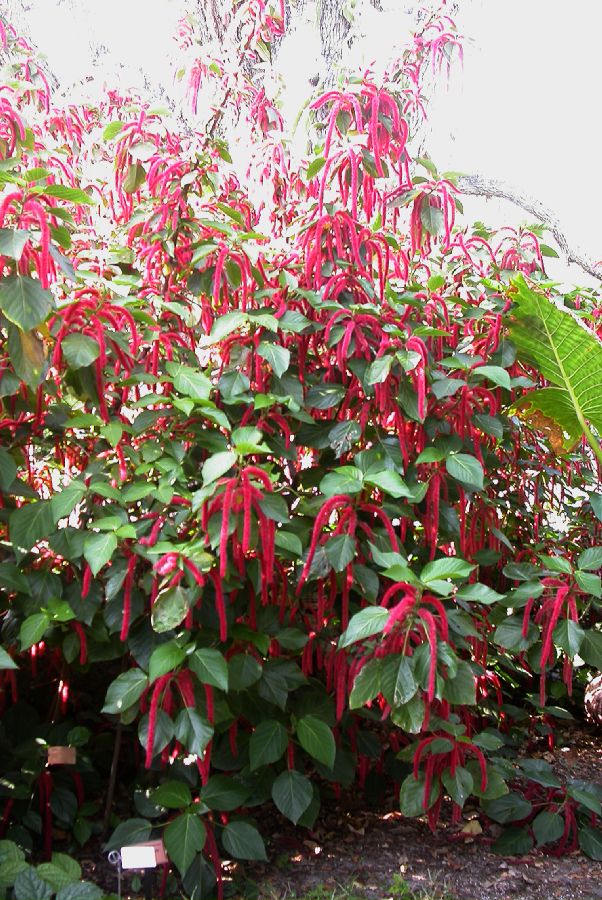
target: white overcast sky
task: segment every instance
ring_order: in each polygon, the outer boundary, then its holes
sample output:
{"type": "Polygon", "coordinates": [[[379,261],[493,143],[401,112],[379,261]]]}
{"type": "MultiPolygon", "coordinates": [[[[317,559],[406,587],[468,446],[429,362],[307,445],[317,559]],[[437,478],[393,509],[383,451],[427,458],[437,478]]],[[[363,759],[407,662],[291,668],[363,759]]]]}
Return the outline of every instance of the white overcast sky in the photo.
{"type": "MultiPolygon", "coordinates": [[[[602,236],[599,224],[602,193],[600,174],[600,38],[602,22],[602,4],[592,0],[460,0],[460,25],[467,37],[463,69],[457,67],[449,90],[440,89],[431,116],[430,154],[441,168],[477,173],[505,181],[545,203],[557,213],[569,240],[595,259],[602,258],[602,236]]],[[[63,83],[74,83],[90,72],[90,42],[107,45],[106,80],[110,83],[121,69],[122,83],[136,85],[142,68],[160,82],[171,84],[171,63],[175,47],[172,37],[186,0],[30,0],[28,24],[32,35],[63,83]]],[[[279,62],[287,89],[286,98],[293,116],[305,93],[307,80],[315,71],[316,36],[307,29],[286,41],[279,62]]],[[[385,14],[367,22],[365,38],[355,53],[365,61],[385,55],[407,37],[409,0],[384,0],[385,14]]],[[[468,208],[476,215],[500,225],[506,219],[515,224],[526,217],[508,204],[471,201],[468,208]]],[[[570,274],[574,280],[586,280],[575,268],[570,274]]]]}

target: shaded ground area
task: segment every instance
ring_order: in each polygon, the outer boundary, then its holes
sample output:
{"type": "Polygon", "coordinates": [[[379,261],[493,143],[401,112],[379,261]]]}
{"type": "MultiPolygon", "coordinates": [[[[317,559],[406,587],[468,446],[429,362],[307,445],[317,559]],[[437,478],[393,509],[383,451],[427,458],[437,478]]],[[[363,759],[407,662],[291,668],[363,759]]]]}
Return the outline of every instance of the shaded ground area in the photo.
{"type": "MultiPolygon", "coordinates": [[[[576,852],[559,858],[536,851],[525,857],[503,858],[490,851],[488,844],[497,834],[493,832],[474,836],[460,831],[463,826],[442,826],[434,836],[423,822],[405,819],[397,812],[366,812],[347,803],[326,810],[310,837],[302,836],[279,820],[273,827],[269,867],[255,868],[254,875],[260,886],[260,896],[275,900],[303,894],[322,886],[324,900],[343,891],[373,899],[399,896],[399,883],[402,878],[413,891],[426,891],[433,898],[448,896],[465,900],[503,900],[507,898],[530,900],[597,900],[602,897],[602,865],[576,852]]],[[[602,742],[598,734],[577,727],[566,731],[553,753],[543,752],[539,754],[552,763],[560,776],[602,782],[602,742]]]]}
{"type": "MultiPolygon", "coordinates": [[[[499,834],[494,824],[483,834],[469,811],[460,826],[442,825],[434,835],[422,821],[404,819],[392,800],[389,809],[366,811],[362,795],[350,795],[338,802],[325,805],[313,832],[296,829],[270,806],[258,813],[259,825],[268,847],[269,864],[252,866],[243,873],[233,870],[228,893],[234,893],[247,875],[258,887],[249,891],[248,898],[259,896],[260,900],[293,900],[294,896],[310,900],[414,900],[421,892],[430,900],[602,900],[602,863],[592,861],[579,852],[558,858],[536,851],[525,857],[503,858],[490,851],[489,844],[499,834]]],[[[553,753],[543,750],[536,754],[551,762],[559,776],[602,783],[602,740],[598,732],[575,725],[563,732],[553,753]]],[[[117,879],[100,846],[81,860],[86,877],[115,892],[117,879]]],[[[124,897],[140,896],[132,890],[132,877],[124,878],[124,897]]],[[[154,885],[160,886],[159,872],[154,885]]]]}

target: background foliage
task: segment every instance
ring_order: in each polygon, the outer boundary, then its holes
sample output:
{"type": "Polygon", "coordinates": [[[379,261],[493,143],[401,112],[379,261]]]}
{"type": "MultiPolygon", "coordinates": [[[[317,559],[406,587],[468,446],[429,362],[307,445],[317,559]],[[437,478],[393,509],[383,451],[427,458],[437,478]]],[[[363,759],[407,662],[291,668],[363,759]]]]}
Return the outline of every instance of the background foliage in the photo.
{"type": "MultiPolygon", "coordinates": [[[[243,118],[257,150],[260,201],[254,205],[230,160],[217,109],[205,133],[180,133],[161,112],[112,92],[100,107],[53,109],[42,68],[6,22],[0,33],[9,62],[0,102],[0,295],[2,698],[3,833],[21,846],[50,854],[57,835],[83,845],[103,828],[101,801],[108,782],[105,823],[113,829],[106,850],[159,834],[191,897],[221,885],[220,858],[266,859],[253,811],[268,801],[296,825],[312,827],[322,798],[357,783],[377,804],[395,783],[404,815],[426,815],[433,829],[448,806],[457,822],[468,799],[483,817],[508,826],[496,843],[500,852],[523,853],[537,845],[557,854],[578,847],[600,859],[600,789],[577,782],[562,784],[543,759],[517,758],[517,748],[553,740],[555,720],[569,716],[570,697],[602,659],[598,470],[596,367],[575,357],[574,348],[599,353],[597,295],[577,290],[552,307],[555,286],[546,280],[541,228],[491,234],[484,225],[463,226],[454,173],[439,173],[430,158],[412,158],[412,135],[424,114],[423,75],[446,69],[460,48],[453,24],[444,14],[430,17],[381,82],[368,73],[313,99],[310,148],[301,172],[290,163],[277,108],[247,74],[283,31],[277,8],[236,6],[232,19],[244,64],[234,81],[217,61],[199,61],[189,76],[193,104],[207,80],[243,118]],[[543,362],[533,336],[556,314],[572,342],[559,375],[543,362]],[[46,767],[46,747],[64,744],[78,748],[78,764],[61,769],[46,767]],[[120,821],[111,809],[116,771],[131,800],[131,816],[120,821]]],[[[0,866],[6,887],[17,877],[7,858],[0,866]]],[[[181,41],[194,42],[194,29],[185,24],[181,41]]]]}

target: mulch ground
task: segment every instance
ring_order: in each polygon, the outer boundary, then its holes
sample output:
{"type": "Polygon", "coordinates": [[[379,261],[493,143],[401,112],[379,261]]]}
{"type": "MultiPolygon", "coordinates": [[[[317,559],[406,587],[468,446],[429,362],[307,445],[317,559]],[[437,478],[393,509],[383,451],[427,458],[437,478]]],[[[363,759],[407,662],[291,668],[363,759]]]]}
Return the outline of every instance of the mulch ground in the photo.
{"type": "MultiPolygon", "coordinates": [[[[444,825],[433,835],[422,821],[404,819],[398,811],[367,812],[346,802],[324,811],[311,836],[301,836],[282,822],[277,823],[270,840],[270,865],[256,868],[254,874],[260,885],[260,896],[276,900],[302,894],[321,885],[328,892],[339,893],[342,887],[371,900],[391,896],[395,875],[403,878],[414,891],[426,891],[432,897],[449,896],[463,900],[595,900],[602,897],[602,865],[576,852],[559,858],[536,851],[524,857],[503,858],[491,851],[488,845],[496,833],[472,836],[461,833],[458,826],[444,825]]],[[[602,783],[602,739],[599,733],[578,726],[566,730],[553,753],[541,753],[561,776],[602,783]]]]}

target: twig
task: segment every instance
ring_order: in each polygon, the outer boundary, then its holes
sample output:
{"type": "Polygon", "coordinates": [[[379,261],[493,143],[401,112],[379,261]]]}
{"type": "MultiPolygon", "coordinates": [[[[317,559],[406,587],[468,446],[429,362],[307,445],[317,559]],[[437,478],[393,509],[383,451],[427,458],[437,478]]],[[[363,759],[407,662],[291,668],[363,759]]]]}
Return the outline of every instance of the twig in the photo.
{"type": "Polygon", "coordinates": [[[575,263],[593,277],[602,280],[602,262],[594,262],[583,253],[570,245],[553,212],[538,200],[526,195],[503,182],[477,175],[463,175],[458,178],[457,186],[461,193],[489,198],[494,197],[507,200],[518,206],[535,217],[547,227],[564,255],[568,263],[575,263]]]}
{"type": "Polygon", "coordinates": [[[103,837],[106,838],[108,834],[113,803],[116,785],[117,775],[121,745],[123,725],[119,720],[116,730],[114,747],[106,799],[105,809],[103,821],[103,837]]]}

